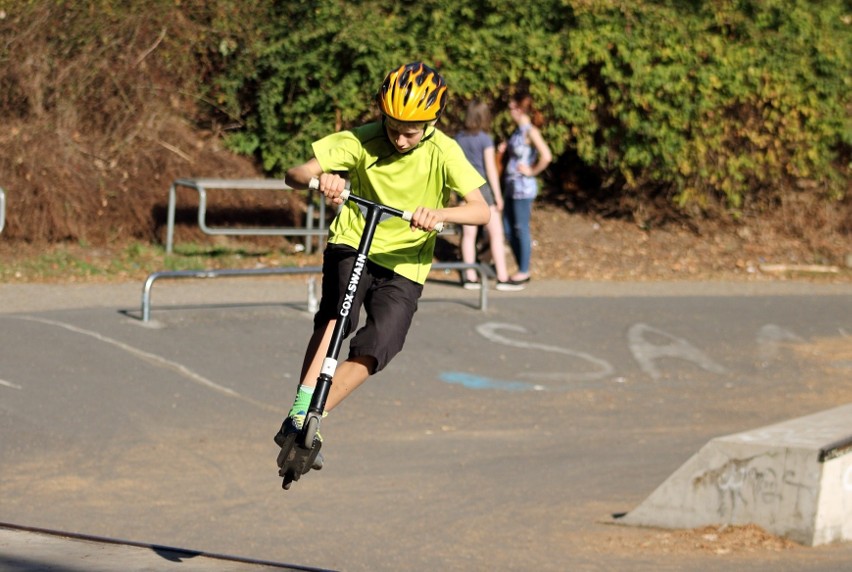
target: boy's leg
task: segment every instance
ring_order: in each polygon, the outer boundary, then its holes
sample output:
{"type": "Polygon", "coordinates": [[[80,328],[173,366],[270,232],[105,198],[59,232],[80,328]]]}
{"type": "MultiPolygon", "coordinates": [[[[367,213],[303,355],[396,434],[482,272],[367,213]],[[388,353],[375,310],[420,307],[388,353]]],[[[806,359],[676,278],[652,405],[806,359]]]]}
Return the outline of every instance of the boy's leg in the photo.
{"type": "Polygon", "coordinates": [[[358,356],[347,360],[339,365],[335,374],[332,386],[327,399],[325,410],[330,412],[353,391],[369,378],[375,368],[375,358],[368,356],[358,356]]]}
{"type": "MultiPolygon", "coordinates": [[[[342,295],[347,289],[356,254],[356,250],[351,247],[329,244],[324,252],[323,265],[322,296],[319,309],[314,318],[314,329],[304,355],[296,401],[291,409],[291,416],[307,409],[305,403],[310,404],[310,398],[319,376],[337,323],[338,306],[342,295]]],[[[349,318],[353,323],[357,324],[364,293],[369,286],[370,278],[366,273],[362,278],[362,284],[356,295],[349,318]]],[[[331,400],[335,405],[340,400],[331,400]]]]}
{"type": "Polygon", "coordinates": [[[321,370],[322,362],[326,356],[336,322],[336,320],[330,320],[325,327],[315,329],[310,339],[305,353],[300,380],[300,385],[307,385],[314,387],[321,370]]]}
{"type": "MultiPolygon", "coordinates": [[[[317,380],[332,337],[336,321],[336,305],[345,285],[343,281],[350,273],[356,250],[349,248],[337,248],[333,245],[328,245],[324,253],[323,266],[323,294],[319,310],[314,318],[314,329],[305,352],[300,379],[295,400],[279,431],[275,436],[275,441],[282,449],[278,460],[279,468],[288,458],[289,452],[284,450],[285,445],[292,442],[293,435],[301,430],[312,399],[317,380]]],[[[323,463],[322,454],[318,453],[313,465],[313,469],[320,469],[323,463]]],[[[321,434],[317,433],[317,437],[322,440],[321,434]]]]}
{"type": "MultiPolygon", "coordinates": [[[[339,363],[334,375],[334,381],[327,399],[325,410],[330,411],[340,403],[350,393],[364,382],[375,369],[376,361],[372,356],[359,356],[339,363]]],[[[323,362],[326,357],[332,334],[336,321],[331,321],[325,328],[321,328],[315,331],[309,343],[303,366],[300,386],[315,388],[323,362]]]]}

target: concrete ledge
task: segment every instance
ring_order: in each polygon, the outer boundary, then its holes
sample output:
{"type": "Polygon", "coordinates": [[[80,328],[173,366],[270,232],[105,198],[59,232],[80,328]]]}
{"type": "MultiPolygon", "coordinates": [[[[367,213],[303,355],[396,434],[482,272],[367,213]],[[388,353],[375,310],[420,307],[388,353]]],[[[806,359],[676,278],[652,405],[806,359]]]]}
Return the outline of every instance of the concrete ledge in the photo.
{"type": "Polygon", "coordinates": [[[683,465],[634,510],[619,519],[623,524],[672,528],[693,528],[710,525],[731,525],[755,524],[772,533],[812,546],[843,540],[852,540],[852,403],[834,409],[741,433],[713,439],[683,465]]]}

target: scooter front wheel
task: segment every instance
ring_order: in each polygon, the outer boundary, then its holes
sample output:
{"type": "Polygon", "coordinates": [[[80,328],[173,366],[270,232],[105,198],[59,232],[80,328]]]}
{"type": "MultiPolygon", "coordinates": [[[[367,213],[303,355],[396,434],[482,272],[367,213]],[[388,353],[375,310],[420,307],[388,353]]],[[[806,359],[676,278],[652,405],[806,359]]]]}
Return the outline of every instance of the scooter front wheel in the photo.
{"type": "Polygon", "coordinates": [[[318,432],[320,420],[319,417],[309,415],[306,419],[303,434],[303,441],[302,445],[307,449],[312,448],[314,440],[318,432]]]}

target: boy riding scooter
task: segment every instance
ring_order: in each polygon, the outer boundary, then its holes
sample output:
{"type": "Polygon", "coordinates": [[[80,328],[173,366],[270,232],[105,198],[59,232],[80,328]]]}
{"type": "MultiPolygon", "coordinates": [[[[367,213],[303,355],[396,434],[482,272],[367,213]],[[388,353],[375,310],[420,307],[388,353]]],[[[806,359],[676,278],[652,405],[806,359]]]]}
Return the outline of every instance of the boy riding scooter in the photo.
{"type": "Polygon", "coordinates": [[[381,371],[402,348],[432,263],[436,237],[433,230],[442,223],[482,225],[489,221],[490,211],[479,189],[485,182],[467,160],[457,143],[434,126],[447,103],[447,87],[442,77],[433,69],[417,61],[389,72],[375,97],[382,120],[324,137],[313,144],[314,158],[285,172],[287,184],[296,189],[306,189],[313,178],[318,188],[334,205],[344,205],[331,225],[323,263],[322,299],[314,320],[314,330],[307,347],[295,401],[275,440],[282,448],[278,461],[286,487],[304,471],[321,468],[323,459],[317,452],[322,439],[317,431],[302,447],[315,449],[306,468],[293,474],[286,458],[295,434],[301,432],[307,418],[332,410],[371,375],[381,371]],[[378,204],[408,211],[410,222],[397,217],[388,218],[375,228],[366,262],[359,259],[357,250],[367,221],[355,201],[344,202],[348,180],[352,194],[378,204]],[[361,306],[366,311],[366,322],[350,339],[348,359],[337,365],[336,355],[328,356],[336,322],[344,315],[343,336],[349,336],[358,325],[361,306]],[[321,384],[323,395],[312,403],[319,376],[333,374],[333,383],[321,384]],[[357,260],[360,284],[353,293],[347,289],[357,260]],[[448,208],[449,198],[454,191],[465,199],[462,204],[448,208]],[[338,314],[344,301],[346,313],[338,314]]]}

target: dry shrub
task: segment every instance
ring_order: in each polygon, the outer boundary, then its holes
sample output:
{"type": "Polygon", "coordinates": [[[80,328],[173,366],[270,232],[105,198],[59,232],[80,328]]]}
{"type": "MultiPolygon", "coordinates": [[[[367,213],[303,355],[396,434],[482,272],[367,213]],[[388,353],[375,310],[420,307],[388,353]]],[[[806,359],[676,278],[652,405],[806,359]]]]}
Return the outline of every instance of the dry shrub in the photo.
{"type": "MultiPolygon", "coordinates": [[[[7,192],[7,216],[3,239],[33,242],[82,241],[97,245],[124,239],[155,240],[162,234],[168,186],[179,177],[247,178],[261,176],[253,162],[222,150],[215,127],[204,128],[187,120],[198,116],[202,95],[195,91],[207,72],[207,31],[197,22],[189,21],[176,3],[149,1],[143,9],[114,2],[74,3],[20,3],[0,20],[0,119],[4,127],[0,133],[0,184],[7,192]]],[[[257,196],[231,194],[218,201],[222,207],[250,208],[258,205],[257,196]]],[[[266,207],[288,211],[295,208],[295,197],[282,196],[266,200],[266,207]]]]}
{"type": "Polygon", "coordinates": [[[819,200],[814,194],[789,191],[780,196],[779,205],[769,223],[778,234],[802,242],[815,258],[808,262],[843,265],[845,256],[852,253],[852,194],[848,193],[842,201],[819,200]]]}

